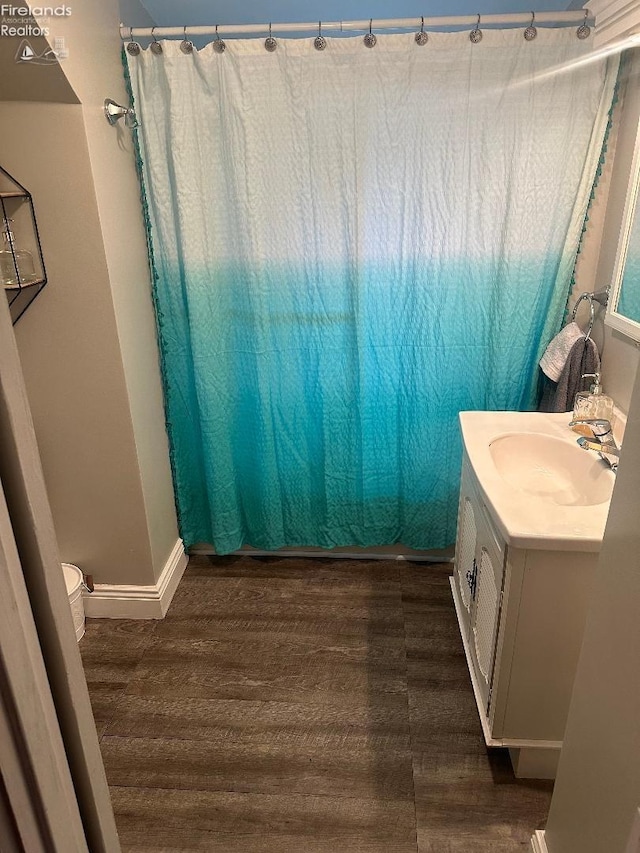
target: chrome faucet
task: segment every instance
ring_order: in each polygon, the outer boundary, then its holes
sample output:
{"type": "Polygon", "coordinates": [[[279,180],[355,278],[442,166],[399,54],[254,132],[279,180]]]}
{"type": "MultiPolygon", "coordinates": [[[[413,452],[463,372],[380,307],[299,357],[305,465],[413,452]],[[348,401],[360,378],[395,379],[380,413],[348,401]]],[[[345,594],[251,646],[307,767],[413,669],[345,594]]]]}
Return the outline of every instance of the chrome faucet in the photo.
{"type": "Polygon", "coordinates": [[[570,427],[581,425],[588,426],[592,433],[593,440],[583,436],[577,439],[578,445],[584,449],[597,451],[603,460],[604,459],[613,471],[617,471],[618,463],[617,459],[620,454],[620,449],[614,440],[612,426],[609,420],[597,418],[595,419],[583,418],[585,419],[574,419],[569,424],[570,427]],[[611,457],[615,457],[615,461],[612,461],[611,457]]]}

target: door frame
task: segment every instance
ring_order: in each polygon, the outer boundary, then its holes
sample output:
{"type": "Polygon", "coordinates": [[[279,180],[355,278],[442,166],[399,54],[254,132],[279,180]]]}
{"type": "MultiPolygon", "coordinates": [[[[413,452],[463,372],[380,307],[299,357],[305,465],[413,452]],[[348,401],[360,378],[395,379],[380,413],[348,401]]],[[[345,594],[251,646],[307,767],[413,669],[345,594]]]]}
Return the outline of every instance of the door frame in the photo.
{"type": "Polygon", "coordinates": [[[58,853],[118,853],[120,847],[84,672],[76,640],[30,411],[6,298],[0,292],[0,684],[3,695],[0,705],[0,763],[3,829],[19,837],[25,851],[36,853],[41,849],[58,853]],[[7,827],[7,814],[13,814],[14,827],[7,827]]]}

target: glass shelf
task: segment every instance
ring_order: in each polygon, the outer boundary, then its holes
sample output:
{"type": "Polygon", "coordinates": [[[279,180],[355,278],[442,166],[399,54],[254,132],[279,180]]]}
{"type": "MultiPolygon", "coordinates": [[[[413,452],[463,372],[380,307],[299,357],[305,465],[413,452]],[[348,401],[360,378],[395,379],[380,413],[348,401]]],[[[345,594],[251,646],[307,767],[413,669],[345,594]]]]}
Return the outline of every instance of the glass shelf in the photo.
{"type": "Polygon", "coordinates": [[[13,323],[15,324],[47,283],[47,279],[32,198],[28,190],[0,166],[0,287],[6,291],[13,323]]]}

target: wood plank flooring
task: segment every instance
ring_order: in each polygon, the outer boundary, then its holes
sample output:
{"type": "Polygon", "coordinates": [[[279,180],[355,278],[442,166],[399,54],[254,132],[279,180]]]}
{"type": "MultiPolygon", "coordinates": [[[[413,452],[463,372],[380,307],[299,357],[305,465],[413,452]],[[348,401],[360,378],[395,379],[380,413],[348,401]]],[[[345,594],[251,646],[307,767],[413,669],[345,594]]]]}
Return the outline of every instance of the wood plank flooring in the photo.
{"type": "Polygon", "coordinates": [[[297,558],[193,557],[164,621],[90,620],[80,645],[124,853],[195,851],[234,853],[508,853],[529,851],[532,832],[545,824],[552,784],[515,780],[506,751],[485,749],[448,585],[449,565],[297,558]]]}

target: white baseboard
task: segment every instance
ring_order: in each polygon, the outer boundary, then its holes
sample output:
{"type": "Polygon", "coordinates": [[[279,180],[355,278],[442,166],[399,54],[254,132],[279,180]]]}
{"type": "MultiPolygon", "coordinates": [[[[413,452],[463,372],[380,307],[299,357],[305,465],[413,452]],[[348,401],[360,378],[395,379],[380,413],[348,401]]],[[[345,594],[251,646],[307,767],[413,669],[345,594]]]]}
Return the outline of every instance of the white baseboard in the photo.
{"type": "Polygon", "coordinates": [[[543,830],[537,830],[534,834],[531,839],[531,846],[533,853],[548,853],[548,850],[545,839],[545,834],[543,830]]]}
{"type": "Polygon", "coordinates": [[[91,618],[163,619],[187,565],[188,558],[185,552],[182,540],[178,539],[166,563],[156,584],[148,586],[96,584],[94,591],[83,595],[85,615],[91,618]]]}

